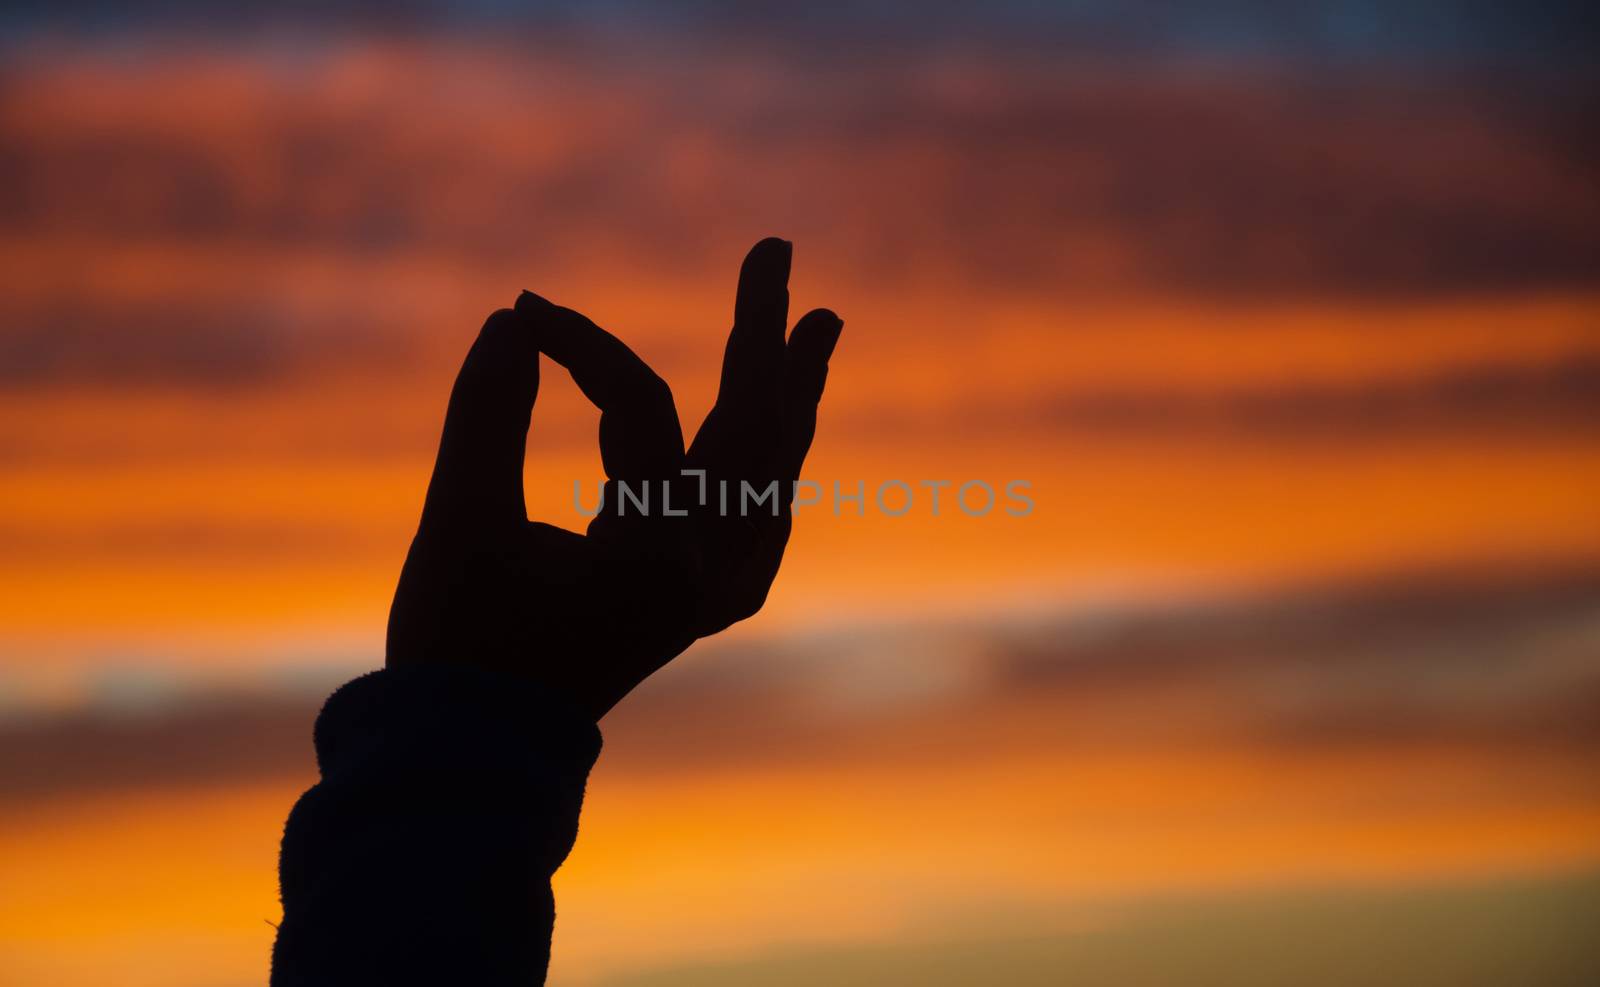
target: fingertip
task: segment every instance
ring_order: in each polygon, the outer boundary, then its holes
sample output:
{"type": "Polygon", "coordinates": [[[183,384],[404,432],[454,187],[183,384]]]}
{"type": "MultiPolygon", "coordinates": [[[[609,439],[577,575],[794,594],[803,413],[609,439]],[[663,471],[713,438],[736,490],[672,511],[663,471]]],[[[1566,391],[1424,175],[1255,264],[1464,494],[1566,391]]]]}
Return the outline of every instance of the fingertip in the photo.
{"type": "Polygon", "coordinates": [[[842,319],[834,314],[832,323],[829,329],[824,359],[831,359],[841,335],[844,324],[842,319]]]}
{"type": "Polygon", "coordinates": [[[513,309],[500,308],[492,312],[486,319],[480,330],[480,337],[493,337],[497,338],[510,332],[521,320],[513,309]]]}
{"type": "Polygon", "coordinates": [[[759,272],[772,274],[786,280],[791,267],[793,246],[791,242],[778,237],[767,237],[756,243],[748,253],[744,263],[745,270],[750,273],[759,272]]]}
{"type": "Polygon", "coordinates": [[[790,337],[790,349],[825,363],[831,358],[843,328],[843,320],[831,309],[819,308],[809,312],[798,321],[790,337]]]}
{"type": "Polygon", "coordinates": [[[786,257],[792,255],[792,242],[777,236],[771,236],[761,239],[752,249],[752,253],[760,252],[765,253],[769,252],[786,257]]]}
{"type": "Polygon", "coordinates": [[[517,312],[523,314],[537,314],[546,312],[553,307],[552,303],[540,296],[524,288],[517,298],[514,308],[517,312]]]}
{"type": "Polygon", "coordinates": [[[484,322],[464,361],[460,379],[471,382],[471,388],[500,387],[500,383],[486,384],[487,381],[521,381],[507,386],[518,388],[529,386],[529,380],[536,381],[538,372],[536,333],[525,315],[513,309],[501,308],[491,313],[484,322]]]}

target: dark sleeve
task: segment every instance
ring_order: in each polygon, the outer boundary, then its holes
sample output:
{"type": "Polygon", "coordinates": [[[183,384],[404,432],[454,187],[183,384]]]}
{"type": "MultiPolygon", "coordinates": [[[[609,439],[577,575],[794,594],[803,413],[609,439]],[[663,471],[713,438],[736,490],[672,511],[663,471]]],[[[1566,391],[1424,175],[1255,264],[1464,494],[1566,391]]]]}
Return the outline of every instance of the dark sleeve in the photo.
{"type": "Polygon", "coordinates": [[[315,724],[314,739],[321,780],[300,797],[288,819],[279,855],[283,918],[272,953],[272,987],[422,984],[537,985],[545,981],[554,916],[550,879],[573,845],[587,775],[601,748],[598,728],[524,682],[461,666],[376,671],[344,685],[329,698],[315,724]]]}

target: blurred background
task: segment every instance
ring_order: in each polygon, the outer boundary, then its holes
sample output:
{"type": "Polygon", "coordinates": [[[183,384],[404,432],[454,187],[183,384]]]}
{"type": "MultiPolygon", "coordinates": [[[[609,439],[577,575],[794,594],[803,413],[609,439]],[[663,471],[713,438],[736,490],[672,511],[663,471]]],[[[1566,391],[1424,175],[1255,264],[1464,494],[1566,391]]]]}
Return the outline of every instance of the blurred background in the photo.
{"type": "MultiPolygon", "coordinates": [[[[767,613],[687,654],[609,716],[576,850],[560,875],[552,985],[608,987],[828,984],[1590,984],[1600,982],[1600,241],[1595,15],[1587,5],[1390,2],[776,5],[761,3],[170,3],[6,4],[0,26],[0,985],[262,985],[274,928],[276,846],[289,805],[314,776],[309,729],[320,700],[342,679],[380,664],[387,602],[416,519],[451,379],[483,317],[527,286],[618,332],[672,382],[689,428],[710,406],[741,253],[768,233],[795,241],[794,310],[831,305],[846,319],[808,476],[870,491],[866,514],[806,507],[767,613]],[[1029,481],[1033,512],[969,517],[925,497],[894,518],[869,503],[883,481],[1029,481]]],[[[547,373],[530,443],[527,490],[536,517],[579,528],[571,483],[599,478],[594,414],[565,377],[547,373]]]]}

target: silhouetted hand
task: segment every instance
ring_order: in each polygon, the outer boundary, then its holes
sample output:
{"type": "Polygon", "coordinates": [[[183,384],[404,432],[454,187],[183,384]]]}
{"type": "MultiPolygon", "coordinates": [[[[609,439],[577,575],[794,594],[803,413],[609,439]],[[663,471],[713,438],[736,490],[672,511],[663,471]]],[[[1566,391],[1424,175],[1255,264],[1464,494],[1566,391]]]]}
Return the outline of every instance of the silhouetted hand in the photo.
{"type": "Polygon", "coordinates": [[[387,665],[463,662],[531,676],[597,719],[646,677],[695,642],[759,611],[776,574],[790,533],[792,489],[815,432],[817,407],[842,321],[823,308],[801,317],[785,343],[791,244],[771,237],[755,245],[742,264],[717,401],[686,453],[670,387],[624,344],[579,314],[524,291],[513,309],[492,313],[470,351],[455,383],[421,520],[396,591],[388,626],[387,665]],[[567,369],[583,393],[602,411],[599,439],[607,481],[603,507],[583,535],[527,519],[522,481],[526,437],[538,387],[540,351],[567,369]],[[759,493],[779,480],[777,495],[740,516],[741,481],[759,493]],[[648,513],[629,501],[620,515],[617,481],[625,481],[635,496],[648,489],[648,513]],[[729,491],[727,512],[721,510],[723,481],[729,491]]]}

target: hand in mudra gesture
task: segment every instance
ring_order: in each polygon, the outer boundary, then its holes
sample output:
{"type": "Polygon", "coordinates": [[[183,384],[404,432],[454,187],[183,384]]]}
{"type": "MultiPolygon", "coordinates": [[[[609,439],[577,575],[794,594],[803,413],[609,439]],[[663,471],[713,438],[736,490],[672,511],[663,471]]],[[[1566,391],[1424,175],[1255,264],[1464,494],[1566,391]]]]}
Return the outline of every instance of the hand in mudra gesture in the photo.
{"type": "Polygon", "coordinates": [[[791,244],[771,237],[755,245],[742,264],[717,401],[687,450],[669,386],[622,342],[581,315],[524,291],[513,309],[493,312],[470,350],[453,388],[418,532],[403,567],[388,623],[387,664],[391,667],[456,661],[531,677],[597,719],[644,679],[695,642],[759,611],[775,577],[791,530],[790,499],[815,431],[817,407],[842,322],[827,309],[809,311],[786,337],[791,244]],[[603,508],[582,534],[527,519],[522,480],[526,438],[540,380],[539,353],[566,368],[584,395],[602,411],[598,439],[607,481],[603,508]],[[763,492],[776,479],[778,497],[740,512],[741,483],[763,492]],[[619,501],[618,480],[636,494],[648,488],[649,511],[619,501]],[[724,480],[730,492],[725,513],[718,493],[724,480]]]}

